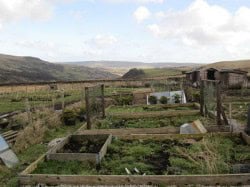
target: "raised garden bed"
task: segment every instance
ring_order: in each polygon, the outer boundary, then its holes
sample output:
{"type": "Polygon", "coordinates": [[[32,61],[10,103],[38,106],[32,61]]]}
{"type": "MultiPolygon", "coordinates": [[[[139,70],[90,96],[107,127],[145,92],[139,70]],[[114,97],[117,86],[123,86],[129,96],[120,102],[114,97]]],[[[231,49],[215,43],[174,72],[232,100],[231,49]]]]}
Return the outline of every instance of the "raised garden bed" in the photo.
{"type": "Polygon", "coordinates": [[[99,164],[106,153],[107,149],[107,146],[111,143],[112,137],[111,135],[73,135],[68,137],[63,141],[49,151],[48,152],[46,156],[47,160],[66,161],[71,161],[69,160],[78,161],[88,161],[94,164],[99,164]]]}
{"type": "MultiPolygon", "coordinates": [[[[107,154],[99,166],[95,166],[85,162],[66,162],[64,163],[52,161],[44,161],[43,157],[33,165],[31,170],[31,166],[24,171],[20,176],[20,184],[27,185],[40,183],[54,185],[58,184],[85,185],[113,185],[136,184],[149,184],[178,185],[191,184],[214,185],[236,185],[249,184],[250,173],[245,174],[241,173],[235,174],[233,168],[234,165],[239,163],[250,164],[250,146],[245,143],[238,134],[224,133],[226,134],[186,135],[184,136],[180,135],[171,137],[162,135],[144,136],[126,136],[122,138],[114,138],[112,143],[108,148],[107,154]],[[130,176],[126,170],[130,171],[130,176]]],[[[250,139],[246,135],[245,139],[250,139]]]]}
{"type": "Polygon", "coordinates": [[[97,121],[95,125],[95,128],[100,129],[110,129],[129,128],[152,128],[173,127],[179,127],[185,123],[191,123],[197,119],[201,120],[202,124],[206,126],[211,126],[216,123],[213,119],[209,118],[202,117],[201,115],[190,115],[192,116],[187,116],[158,118],[150,118],[144,119],[146,118],[134,119],[123,119],[108,117],[106,119],[97,121]]]}
{"type": "Polygon", "coordinates": [[[110,106],[107,110],[106,108],[107,114],[113,115],[111,114],[122,113],[133,113],[150,112],[169,111],[173,111],[180,110],[182,111],[193,110],[197,109],[197,106],[194,104],[196,103],[189,103],[185,104],[166,104],[148,105],[139,105],[115,106],[110,106]]]}

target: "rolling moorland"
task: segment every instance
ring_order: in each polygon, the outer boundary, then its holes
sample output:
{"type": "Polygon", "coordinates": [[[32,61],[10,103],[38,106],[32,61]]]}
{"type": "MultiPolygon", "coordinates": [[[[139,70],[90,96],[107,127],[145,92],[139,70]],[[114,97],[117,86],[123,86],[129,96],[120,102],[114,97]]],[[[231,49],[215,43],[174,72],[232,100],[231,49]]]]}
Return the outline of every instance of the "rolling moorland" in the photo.
{"type": "MultiPolygon", "coordinates": [[[[187,67],[191,68],[198,67],[202,64],[190,63],[182,63],[168,62],[156,63],[158,62],[152,63],[137,62],[127,61],[81,61],[77,62],[62,62],[62,64],[67,64],[74,65],[85,66],[93,68],[97,68],[101,70],[107,71],[117,75],[122,76],[131,69],[133,68],[142,69],[149,69],[149,73],[150,71],[150,69],[160,69],[164,68],[165,70],[169,68],[171,69],[174,68],[178,68],[187,67]]],[[[147,76],[150,77],[152,76],[147,76]]]]}
{"type": "Polygon", "coordinates": [[[118,78],[118,76],[111,73],[94,68],[92,68],[81,66],[56,64],[41,60],[42,59],[31,57],[23,57],[7,55],[0,54],[0,83],[8,83],[31,82],[55,81],[73,81],[91,79],[109,79],[118,78]]]}

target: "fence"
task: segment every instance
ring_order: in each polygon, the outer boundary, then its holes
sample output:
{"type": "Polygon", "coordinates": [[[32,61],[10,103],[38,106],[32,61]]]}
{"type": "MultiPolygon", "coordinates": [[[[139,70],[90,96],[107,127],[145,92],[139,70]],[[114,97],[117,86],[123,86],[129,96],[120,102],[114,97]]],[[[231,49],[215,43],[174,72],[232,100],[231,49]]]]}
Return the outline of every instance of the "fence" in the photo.
{"type": "Polygon", "coordinates": [[[222,125],[223,120],[225,124],[228,125],[228,121],[223,108],[222,106],[221,97],[221,86],[219,81],[203,80],[201,81],[200,92],[201,106],[200,111],[202,115],[206,116],[211,115],[216,117],[217,121],[217,125],[222,125]]]}
{"type": "Polygon", "coordinates": [[[104,85],[102,84],[103,85],[98,85],[90,87],[85,87],[85,98],[86,106],[87,124],[87,128],[90,129],[91,129],[93,121],[93,119],[98,118],[104,118],[105,116],[105,110],[104,91],[104,85]]]}

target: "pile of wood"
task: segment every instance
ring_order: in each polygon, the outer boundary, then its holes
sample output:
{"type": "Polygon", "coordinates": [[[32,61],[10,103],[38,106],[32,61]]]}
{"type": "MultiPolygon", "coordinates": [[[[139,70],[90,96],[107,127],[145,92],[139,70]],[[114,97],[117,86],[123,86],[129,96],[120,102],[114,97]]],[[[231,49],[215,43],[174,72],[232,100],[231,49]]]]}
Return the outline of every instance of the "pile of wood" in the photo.
{"type": "Polygon", "coordinates": [[[11,145],[15,143],[18,132],[19,131],[15,131],[12,130],[8,131],[4,133],[1,134],[2,136],[6,141],[9,145],[11,145]]]}

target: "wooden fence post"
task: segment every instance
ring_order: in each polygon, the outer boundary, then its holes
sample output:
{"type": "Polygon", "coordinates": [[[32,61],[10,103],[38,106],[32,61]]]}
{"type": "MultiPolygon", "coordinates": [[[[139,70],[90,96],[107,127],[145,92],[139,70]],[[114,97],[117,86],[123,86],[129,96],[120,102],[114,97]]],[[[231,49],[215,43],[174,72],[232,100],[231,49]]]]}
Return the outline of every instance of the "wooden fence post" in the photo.
{"type": "Polygon", "coordinates": [[[221,99],[221,91],[220,82],[216,82],[216,86],[217,94],[216,92],[217,102],[217,125],[222,125],[221,117],[222,111],[221,113],[222,108],[221,99]]]}
{"type": "Polygon", "coordinates": [[[201,80],[200,91],[200,112],[203,117],[205,115],[204,106],[204,80],[201,80]]]}
{"type": "Polygon", "coordinates": [[[65,98],[64,91],[63,89],[61,93],[62,105],[62,110],[64,110],[65,106],[65,98]]]}
{"type": "Polygon", "coordinates": [[[27,97],[25,100],[25,109],[27,113],[28,117],[29,124],[32,124],[32,118],[31,113],[31,109],[30,105],[29,100],[27,97]]]}
{"type": "Polygon", "coordinates": [[[246,130],[245,130],[248,135],[250,135],[250,106],[249,104],[248,111],[248,118],[246,130]]]}
{"type": "Polygon", "coordinates": [[[87,125],[87,129],[91,129],[91,123],[90,114],[89,97],[88,87],[85,87],[85,97],[86,111],[87,125]]]}
{"type": "Polygon", "coordinates": [[[101,95],[102,103],[102,118],[105,118],[105,94],[104,96],[105,92],[104,94],[105,89],[104,91],[105,88],[103,83],[101,86],[101,90],[102,96],[101,95]]]}

